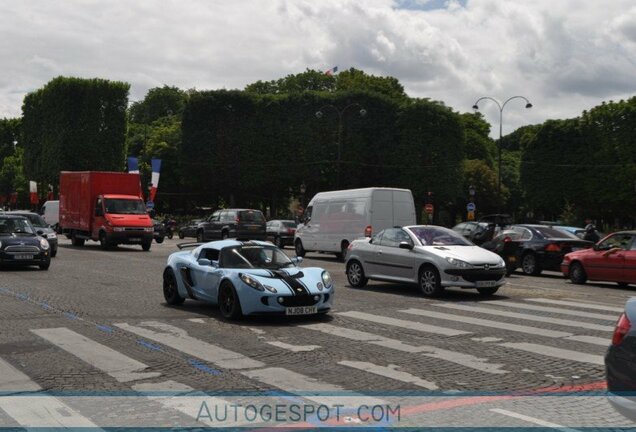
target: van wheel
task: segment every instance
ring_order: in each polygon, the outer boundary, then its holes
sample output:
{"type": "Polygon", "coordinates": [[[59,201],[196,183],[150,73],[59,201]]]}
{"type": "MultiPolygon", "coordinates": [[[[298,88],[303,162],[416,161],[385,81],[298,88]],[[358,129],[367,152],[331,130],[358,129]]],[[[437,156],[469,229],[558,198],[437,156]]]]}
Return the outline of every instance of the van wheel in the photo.
{"type": "Polygon", "coordinates": [[[141,246],[143,251],[149,251],[151,248],[152,241],[147,241],[149,242],[143,242],[141,246]]]}
{"type": "Polygon", "coordinates": [[[343,240],[341,244],[341,251],[338,257],[338,254],[337,256],[339,260],[344,261],[346,257],[349,245],[349,242],[345,240],[343,240]]]}
{"type": "Polygon", "coordinates": [[[427,297],[438,297],[443,293],[444,289],[441,284],[440,276],[438,270],[434,266],[430,265],[426,265],[420,270],[419,277],[419,285],[423,295],[427,297]]]}
{"type": "Polygon", "coordinates": [[[299,238],[295,243],[295,251],[297,256],[300,257],[304,257],[306,253],[306,252],[302,244],[302,242],[299,238]]]}

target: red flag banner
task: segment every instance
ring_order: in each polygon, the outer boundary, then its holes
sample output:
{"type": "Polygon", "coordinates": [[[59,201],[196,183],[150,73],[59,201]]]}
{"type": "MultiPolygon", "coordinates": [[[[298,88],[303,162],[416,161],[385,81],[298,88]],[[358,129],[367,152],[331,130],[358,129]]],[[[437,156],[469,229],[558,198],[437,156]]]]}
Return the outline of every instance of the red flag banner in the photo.
{"type": "Polygon", "coordinates": [[[31,204],[37,205],[39,201],[37,191],[37,184],[34,180],[29,182],[30,200],[31,204]]]}

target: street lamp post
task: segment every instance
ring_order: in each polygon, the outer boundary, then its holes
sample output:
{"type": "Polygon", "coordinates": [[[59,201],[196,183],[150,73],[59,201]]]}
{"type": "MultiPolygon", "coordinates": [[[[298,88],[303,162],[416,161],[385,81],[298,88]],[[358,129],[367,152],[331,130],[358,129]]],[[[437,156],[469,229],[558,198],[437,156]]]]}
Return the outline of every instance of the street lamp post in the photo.
{"type": "Polygon", "coordinates": [[[350,108],[355,107],[359,107],[359,114],[362,118],[366,115],[367,111],[358,103],[351,103],[340,110],[336,106],[329,104],[323,105],[315,114],[318,119],[322,118],[324,114],[323,110],[327,108],[332,109],[338,114],[338,120],[339,118],[338,127],[337,154],[337,187],[340,188],[341,168],[341,148],[343,139],[343,118],[346,111],[350,108]]]}
{"type": "Polygon", "coordinates": [[[479,98],[474,104],[472,108],[475,110],[479,110],[478,103],[483,100],[490,100],[494,102],[499,109],[500,116],[499,117],[499,130],[498,153],[498,195],[501,200],[501,184],[502,172],[501,168],[502,160],[502,145],[501,141],[502,137],[503,111],[508,102],[514,99],[523,99],[526,103],[525,108],[529,109],[533,106],[527,98],[523,96],[513,96],[509,98],[502,104],[494,98],[488,96],[479,98]]]}

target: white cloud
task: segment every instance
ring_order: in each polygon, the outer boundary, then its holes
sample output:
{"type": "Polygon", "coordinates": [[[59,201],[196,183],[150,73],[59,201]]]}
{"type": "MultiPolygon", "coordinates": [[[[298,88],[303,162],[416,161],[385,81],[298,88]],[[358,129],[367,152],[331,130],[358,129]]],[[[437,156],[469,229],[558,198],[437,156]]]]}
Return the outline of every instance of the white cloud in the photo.
{"type": "MultiPolygon", "coordinates": [[[[242,88],[253,81],[274,79],[310,68],[325,70],[337,64],[341,70],[354,66],[370,73],[397,76],[410,95],[439,100],[461,112],[468,111],[479,96],[491,96],[501,100],[519,94],[529,97],[535,108],[526,111],[520,101],[512,101],[504,113],[504,134],[523,124],[573,116],[605,100],[631,97],[636,91],[636,10],[631,1],[563,0],[504,1],[494,0],[442,1],[344,0],[188,0],[141,0],[133,2],[121,0],[10,1],[0,0],[0,14],[4,20],[0,32],[0,117],[20,115],[23,94],[38,88],[57,75],[107,78],[130,82],[132,100],[141,99],[148,88],[164,84],[197,89],[242,88]]],[[[498,132],[498,112],[492,103],[479,106],[498,132]]]]}

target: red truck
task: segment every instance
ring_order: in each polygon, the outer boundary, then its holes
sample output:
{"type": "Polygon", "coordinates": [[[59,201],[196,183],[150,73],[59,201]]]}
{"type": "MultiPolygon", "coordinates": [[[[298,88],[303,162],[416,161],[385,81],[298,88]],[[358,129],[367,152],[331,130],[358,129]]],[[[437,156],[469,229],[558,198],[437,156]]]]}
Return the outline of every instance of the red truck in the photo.
{"type": "Polygon", "coordinates": [[[145,252],[150,250],[153,237],[153,223],[146,210],[142,195],[141,183],[139,174],[91,171],[77,172],[62,171],[60,177],[59,227],[72,241],[73,246],[83,246],[86,239],[99,241],[103,249],[108,249],[119,244],[140,244],[145,252]]]}

